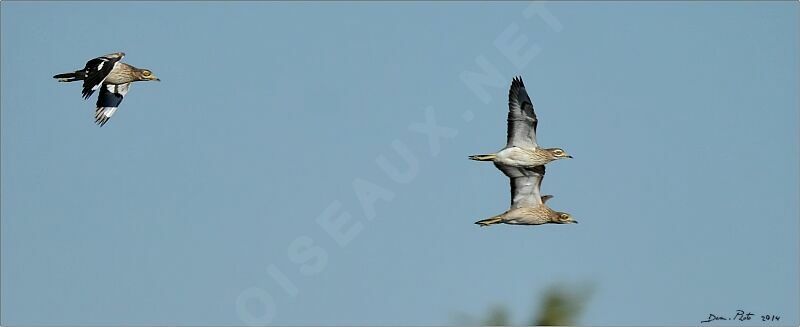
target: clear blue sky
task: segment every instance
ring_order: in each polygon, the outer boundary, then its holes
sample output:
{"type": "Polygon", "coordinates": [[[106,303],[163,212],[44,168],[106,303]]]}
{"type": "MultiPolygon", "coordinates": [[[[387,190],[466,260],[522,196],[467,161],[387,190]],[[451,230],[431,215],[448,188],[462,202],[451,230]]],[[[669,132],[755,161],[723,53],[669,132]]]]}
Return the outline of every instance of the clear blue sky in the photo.
{"type": "Polygon", "coordinates": [[[697,324],[711,313],[731,316],[736,309],[781,316],[781,324],[798,325],[798,152],[798,2],[736,3],[553,3],[526,13],[529,3],[486,3],[58,2],[2,2],[2,324],[69,325],[239,325],[254,321],[281,324],[450,324],[458,312],[479,316],[495,303],[509,305],[516,321],[527,321],[538,294],[553,283],[594,284],[596,290],[580,323],[596,325],[697,324]],[[565,148],[575,159],[551,164],[543,186],[554,208],[572,213],[582,223],[568,226],[478,228],[473,222],[508,209],[508,180],[490,164],[466,160],[468,155],[496,151],[505,144],[506,91],[513,75],[522,75],[538,111],[540,144],[565,148]],[[112,120],[101,129],[93,123],[94,99],[81,100],[79,85],[54,82],[51,75],[80,68],[89,58],[115,51],[126,51],[126,62],[152,70],[163,82],[135,84],[112,120]],[[473,89],[460,76],[482,71],[479,61],[498,71],[502,82],[473,89]],[[525,61],[509,56],[507,36],[525,38],[522,49],[537,49],[525,61]],[[445,131],[436,132],[433,144],[424,132],[427,111],[445,131]]]}

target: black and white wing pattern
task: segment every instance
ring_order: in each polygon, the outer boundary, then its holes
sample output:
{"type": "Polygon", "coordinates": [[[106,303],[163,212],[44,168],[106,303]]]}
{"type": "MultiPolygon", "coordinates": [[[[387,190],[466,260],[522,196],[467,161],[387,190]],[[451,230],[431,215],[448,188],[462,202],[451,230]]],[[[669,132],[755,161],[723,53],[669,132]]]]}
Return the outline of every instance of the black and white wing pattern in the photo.
{"type": "Polygon", "coordinates": [[[535,207],[540,205],[549,198],[544,199],[542,198],[540,189],[542,180],[545,174],[545,165],[540,165],[526,170],[525,176],[517,177],[510,177],[511,181],[511,208],[513,209],[527,207],[535,207]]]}
{"type": "Polygon", "coordinates": [[[84,99],[88,99],[102,84],[114,67],[116,63],[124,57],[124,53],[115,53],[91,59],[87,62],[85,67],[82,71],[84,78],[82,94],[84,99]]]}
{"type": "Polygon", "coordinates": [[[538,147],[536,140],[536,129],[538,121],[533,106],[532,102],[527,93],[521,77],[515,77],[512,81],[509,93],[509,110],[508,119],[507,142],[506,148],[511,147],[534,148],[538,147]]]}
{"type": "Polygon", "coordinates": [[[96,109],[95,118],[98,125],[103,126],[115,112],[130,88],[130,83],[115,85],[108,84],[104,84],[100,87],[100,91],[96,105],[96,109]]]}

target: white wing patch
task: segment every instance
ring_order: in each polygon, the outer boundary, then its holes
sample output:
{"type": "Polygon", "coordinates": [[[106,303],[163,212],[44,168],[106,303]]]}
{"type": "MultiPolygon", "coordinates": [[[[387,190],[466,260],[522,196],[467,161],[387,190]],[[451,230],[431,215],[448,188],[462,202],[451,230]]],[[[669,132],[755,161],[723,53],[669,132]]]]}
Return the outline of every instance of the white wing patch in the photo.
{"type": "MultiPolygon", "coordinates": [[[[117,67],[118,61],[113,63],[112,69],[100,82],[100,83],[92,87],[91,90],[94,91],[98,89],[104,82],[115,68],[117,67]]],[[[103,66],[106,60],[99,65],[98,71],[103,66]]],[[[114,92],[113,88],[109,88],[109,92],[114,92]]],[[[127,92],[127,86],[126,84],[125,92],[127,92]]],[[[108,85],[108,87],[113,87],[113,85],[108,85]]],[[[124,96],[124,93],[121,94],[124,96]]]]}
{"type": "Polygon", "coordinates": [[[118,108],[119,107],[103,107],[102,113],[101,113],[103,117],[109,118],[115,113],[118,108]]]}
{"type": "Polygon", "coordinates": [[[115,93],[117,93],[123,96],[125,96],[127,93],[129,89],[130,85],[130,83],[126,83],[126,84],[117,85],[116,88],[116,90],[113,89],[113,86],[109,85],[109,90],[115,93]]]}

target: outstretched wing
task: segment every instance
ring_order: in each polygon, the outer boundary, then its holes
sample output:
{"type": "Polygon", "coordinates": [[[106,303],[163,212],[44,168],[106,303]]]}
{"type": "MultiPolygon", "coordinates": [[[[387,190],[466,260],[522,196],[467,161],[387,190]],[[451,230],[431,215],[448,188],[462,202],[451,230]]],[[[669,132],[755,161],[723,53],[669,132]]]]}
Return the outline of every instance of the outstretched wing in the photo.
{"type": "Polygon", "coordinates": [[[535,134],[538,121],[534,111],[533,104],[527,93],[521,77],[513,78],[509,93],[509,110],[508,119],[507,142],[506,148],[514,146],[528,148],[534,148],[538,147],[535,134]]]}
{"type": "Polygon", "coordinates": [[[99,57],[89,60],[82,72],[85,77],[83,84],[82,94],[84,99],[88,99],[102,84],[114,67],[114,65],[124,57],[124,53],[115,53],[99,57]]]}
{"type": "Polygon", "coordinates": [[[541,205],[543,202],[540,189],[542,180],[545,174],[545,165],[541,165],[530,169],[525,169],[525,175],[518,177],[510,177],[511,181],[511,208],[534,207],[541,205]]]}
{"type": "Polygon", "coordinates": [[[96,105],[96,109],[95,118],[98,125],[103,126],[115,112],[129,89],[130,83],[117,85],[105,84],[100,88],[100,91],[96,105]]]}

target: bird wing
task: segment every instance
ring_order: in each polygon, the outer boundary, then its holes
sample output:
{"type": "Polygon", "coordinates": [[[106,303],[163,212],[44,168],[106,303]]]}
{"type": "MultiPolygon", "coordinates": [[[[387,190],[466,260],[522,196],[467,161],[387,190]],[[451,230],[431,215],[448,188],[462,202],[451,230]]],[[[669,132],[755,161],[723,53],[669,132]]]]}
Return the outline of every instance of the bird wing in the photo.
{"type": "Polygon", "coordinates": [[[105,84],[101,87],[96,106],[95,118],[98,125],[103,126],[115,112],[129,89],[130,83],[115,85],[105,84]]]}
{"type": "Polygon", "coordinates": [[[125,55],[113,55],[113,54],[95,58],[88,61],[83,71],[83,72],[86,77],[84,80],[82,94],[84,99],[88,99],[103,83],[114,67],[116,63],[122,59],[125,55]]]}
{"type": "Polygon", "coordinates": [[[536,129],[538,121],[534,109],[532,102],[527,93],[521,77],[515,77],[512,81],[509,93],[509,110],[508,119],[507,142],[506,148],[514,146],[528,148],[534,148],[538,147],[536,140],[536,129]]]}
{"type": "Polygon", "coordinates": [[[518,177],[510,177],[511,183],[511,208],[513,209],[527,207],[535,207],[543,204],[543,201],[540,189],[542,180],[545,174],[545,165],[539,165],[541,166],[536,166],[531,169],[524,169],[526,175],[518,177]]]}
{"type": "Polygon", "coordinates": [[[495,166],[501,171],[509,178],[523,177],[529,175],[530,175],[530,169],[527,169],[518,167],[508,166],[494,162],[495,166]]]}

